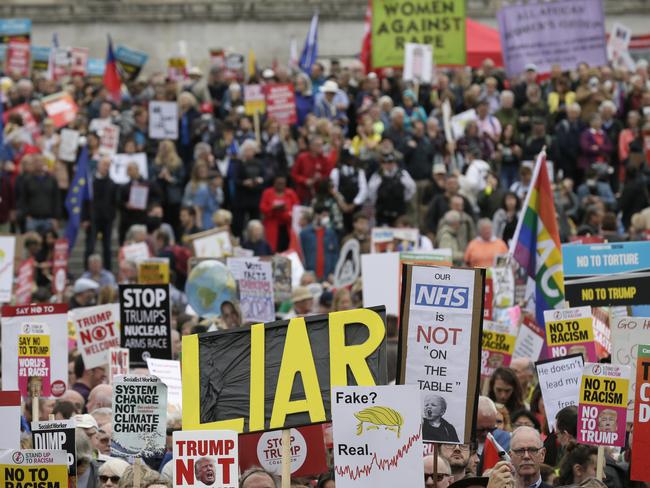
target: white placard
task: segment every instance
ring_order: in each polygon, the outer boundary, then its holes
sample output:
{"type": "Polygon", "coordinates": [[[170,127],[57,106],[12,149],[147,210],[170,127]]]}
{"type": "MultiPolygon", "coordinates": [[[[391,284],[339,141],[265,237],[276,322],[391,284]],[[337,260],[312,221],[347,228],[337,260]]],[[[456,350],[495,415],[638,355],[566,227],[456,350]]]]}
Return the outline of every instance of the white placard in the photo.
{"type": "Polygon", "coordinates": [[[130,190],[129,195],[128,204],[132,209],[143,210],[147,209],[147,203],[149,192],[149,187],[146,185],[135,184],[135,183],[130,186],[130,190]]]}
{"type": "Polygon", "coordinates": [[[386,253],[364,254],[361,257],[362,273],[363,307],[369,307],[379,305],[385,305],[387,314],[397,315],[399,311],[399,252],[390,252],[386,253]]]}
{"type": "Polygon", "coordinates": [[[15,244],[16,240],[15,236],[0,236],[0,302],[5,303],[11,301],[12,295],[14,271],[15,244]]]}
{"type": "Polygon", "coordinates": [[[134,163],[138,166],[139,172],[141,177],[146,180],[148,179],[148,170],[147,157],[145,153],[135,153],[131,154],[121,153],[113,156],[109,171],[110,178],[116,183],[121,185],[129,183],[129,178],[127,174],[127,169],[129,164],[134,163]]]}
{"type": "Polygon", "coordinates": [[[0,394],[0,432],[2,432],[2,436],[0,436],[0,449],[20,449],[20,438],[21,432],[20,428],[21,406],[21,399],[19,391],[2,391],[0,394]]]}
{"type": "Polygon", "coordinates": [[[72,162],[76,161],[80,135],[79,131],[63,128],[61,131],[58,155],[59,159],[68,162],[72,162]]]}
{"type": "Polygon", "coordinates": [[[577,406],[579,401],[580,383],[582,375],[584,362],[581,353],[539,362],[535,364],[545,408],[549,431],[553,431],[555,427],[555,420],[558,412],[568,406],[577,406]]]}
{"type": "Polygon", "coordinates": [[[406,289],[406,302],[403,307],[402,332],[402,345],[406,340],[406,350],[404,383],[417,385],[421,391],[423,424],[422,434],[424,442],[459,443],[467,442],[472,427],[471,416],[467,412],[474,409],[473,398],[476,392],[469,384],[477,382],[479,365],[476,356],[472,356],[473,345],[478,355],[481,317],[474,310],[480,311],[481,303],[474,303],[475,287],[480,286],[476,271],[468,269],[414,265],[411,269],[410,289],[406,289]]]}
{"type": "Polygon", "coordinates": [[[120,134],[120,130],[119,126],[112,124],[107,124],[102,130],[100,136],[100,145],[99,150],[100,154],[108,155],[113,156],[117,153],[119,141],[120,134]]]}
{"type": "Polygon", "coordinates": [[[372,488],[394,486],[414,487],[422,485],[423,466],[422,461],[423,446],[421,436],[420,399],[418,388],[413,385],[393,385],[395,386],[353,387],[332,387],[332,420],[334,460],[337,488],[372,488]]]}
{"type": "Polygon", "coordinates": [[[149,137],[153,139],[169,139],[174,140],[178,139],[178,108],[176,102],[151,101],[149,104],[149,137]]]}
{"type": "Polygon", "coordinates": [[[272,262],[252,258],[228,258],[227,265],[237,282],[239,291],[239,302],[244,322],[272,322],[275,318],[275,305],[274,300],[272,262]]]}
{"type": "Polygon", "coordinates": [[[627,366],[631,368],[630,382],[628,394],[627,417],[627,422],[633,422],[634,418],[634,407],[636,383],[636,373],[638,346],[640,344],[650,344],[650,318],[638,317],[620,317],[611,320],[611,329],[612,363],[627,366]]]}
{"type": "Polygon", "coordinates": [[[173,433],[173,454],[174,488],[181,488],[191,487],[196,488],[214,487],[225,488],[235,488],[239,487],[238,476],[239,463],[238,458],[238,435],[235,431],[225,430],[207,430],[203,431],[178,431],[173,433]]]}
{"type": "Polygon", "coordinates": [[[77,344],[82,356],[85,368],[90,369],[103,366],[109,363],[108,349],[115,347],[119,347],[120,341],[119,310],[119,304],[108,304],[92,307],[82,307],[69,311],[69,319],[74,324],[77,335],[77,344]]]}
{"type": "Polygon", "coordinates": [[[531,359],[533,361],[537,361],[539,358],[544,345],[544,337],[534,331],[531,326],[527,325],[524,321],[521,325],[515,341],[515,346],[513,354],[513,359],[520,358],[522,357],[531,359]]]}
{"type": "Polygon", "coordinates": [[[360,256],[360,245],[357,239],[349,239],[342,247],[339,253],[339,258],[336,265],[334,275],[334,286],[336,289],[353,285],[359,277],[361,269],[360,256]]]}
{"type": "Polygon", "coordinates": [[[150,374],[159,378],[167,387],[167,395],[168,407],[173,406],[180,411],[182,404],[182,391],[181,374],[180,361],[176,360],[169,360],[153,358],[146,359],[148,369],[150,374]]]}
{"type": "Polygon", "coordinates": [[[213,232],[200,237],[194,238],[192,241],[195,256],[201,258],[218,258],[233,255],[233,250],[232,245],[228,231],[224,230],[223,231],[213,232]]]}
{"type": "Polygon", "coordinates": [[[450,121],[451,123],[451,127],[455,140],[457,140],[464,136],[465,127],[469,121],[477,121],[477,115],[475,109],[471,109],[453,116],[450,121]]]}
{"type": "Polygon", "coordinates": [[[139,242],[126,245],[121,248],[121,253],[124,260],[131,261],[137,263],[142,260],[148,259],[150,256],[150,252],[149,248],[145,242],[139,242]]]}
{"type": "Polygon", "coordinates": [[[433,47],[429,44],[406,43],[404,49],[403,80],[418,83],[431,84],[433,76],[433,47]]]}

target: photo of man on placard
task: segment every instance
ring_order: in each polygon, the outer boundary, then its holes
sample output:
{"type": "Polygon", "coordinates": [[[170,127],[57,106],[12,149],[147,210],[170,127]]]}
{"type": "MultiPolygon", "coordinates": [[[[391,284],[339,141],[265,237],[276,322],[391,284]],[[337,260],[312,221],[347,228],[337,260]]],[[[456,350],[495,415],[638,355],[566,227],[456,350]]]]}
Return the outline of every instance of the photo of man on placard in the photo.
{"type": "Polygon", "coordinates": [[[424,406],[423,410],[424,414],[422,432],[424,441],[459,443],[458,435],[453,425],[443,418],[447,408],[446,400],[441,395],[429,394],[424,397],[424,406]]]}
{"type": "Polygon", "coordinates": [[[213,485],[216,480],[216,468],[215,461],[208,457],[201,457],[196,461],[195,468],[195,475],[196,479],[206,485],[213,485]]]}

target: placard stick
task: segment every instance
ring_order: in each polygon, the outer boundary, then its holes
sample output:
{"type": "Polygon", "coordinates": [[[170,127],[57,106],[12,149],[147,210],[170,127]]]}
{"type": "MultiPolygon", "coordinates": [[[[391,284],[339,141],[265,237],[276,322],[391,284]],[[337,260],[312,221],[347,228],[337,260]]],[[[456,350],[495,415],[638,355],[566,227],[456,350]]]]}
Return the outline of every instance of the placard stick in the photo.
{"type": "Polygon", "coordinates": [[[290,488],[291,484],[291,440],[290,429],[283,429],[282,434],[282,468],[281,472],[282,476],[282,488],[290,488]]]}
{"type": "Polygon", "coordinates": [[[433,446],[433,478],[434,486],[437,485],[437,476],[438,472],[437,470],[438,448],[439,448],[438,443],[434,443],[433,446]]]}
{"type": "Polygon", "coordinates": [[[33,396],[32,399],[32,421],[36,422],[40,420],[40,413],[39,406],[40,408],[39,401],[39,396],[33,396]]]}
{"type": "Polygon", "coordinates": [[[55,419],[55,415],[53,414],[49,414],[48,418],[50,422],[51,421],[54,421],[55,419]]]}
{"type": "Polygon", "coordinates": [[[596,478],[601,481],[602,481],[604,477],[605,455],[603,446],[599,446],[598,449],[597,457],[596,478]]]}
{"type": "Polygon", "coordinates": [[[138,457],[134,459],[133,470],[133,487],[136,488],[140,488],[141,478],[141,459],[142,458],[138,457]]]}

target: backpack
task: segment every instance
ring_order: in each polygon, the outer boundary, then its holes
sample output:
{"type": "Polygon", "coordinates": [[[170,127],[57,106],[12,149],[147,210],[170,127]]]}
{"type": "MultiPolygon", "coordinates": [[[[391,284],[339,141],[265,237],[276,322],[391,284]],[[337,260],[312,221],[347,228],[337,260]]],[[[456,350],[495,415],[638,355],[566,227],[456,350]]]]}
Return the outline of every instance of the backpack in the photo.
{"type": "Polygon", "coordinates": [[[398,217],[404,214],[406,207],[404,199],[405,193],[405,187],[401,181],[402,171],[400,168],[394,176],[386,176],[382,175],[382,180],[377,192],[376,209],[378,222],[391,224],[398,217]]]}

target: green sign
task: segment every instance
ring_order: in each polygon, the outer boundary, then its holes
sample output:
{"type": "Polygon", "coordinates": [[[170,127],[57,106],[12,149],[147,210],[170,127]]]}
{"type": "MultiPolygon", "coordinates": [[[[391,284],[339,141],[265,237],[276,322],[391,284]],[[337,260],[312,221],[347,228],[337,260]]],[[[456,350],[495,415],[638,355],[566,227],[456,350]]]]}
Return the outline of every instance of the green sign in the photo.
{"type": "Polygon", "coordinates": [[[404,47],[406,43],[432,44],[435,65],[462,65],[466,64],[465,0],[372,0],[372,64],[373,68],[402,66],[404,61],[404,47]]]}

